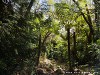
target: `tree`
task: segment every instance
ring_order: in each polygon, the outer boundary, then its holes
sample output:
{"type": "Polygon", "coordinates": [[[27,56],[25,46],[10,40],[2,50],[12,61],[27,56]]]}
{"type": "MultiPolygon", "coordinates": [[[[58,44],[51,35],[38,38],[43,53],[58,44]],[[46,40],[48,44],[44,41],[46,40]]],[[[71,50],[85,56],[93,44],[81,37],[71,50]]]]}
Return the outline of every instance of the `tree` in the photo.
{"type": "Polygon", "coordinates": [[[94,33],[93,25],[92,25],[90,13],[88,8],[86,7],[87,14],[87,18],[85,15],[82,11],[82,10],[79,5],[79,3],[74,0],[73,1],[77,6],[78,7],[80,12],[81,12],[81,14],[88,25],[89,26],[90,32],[87,37],[88,39],[88,43],[91,43],[93,39],[94,33]]]}
{"type": "MultiPolygon", "coordinates": [[[[23,18],[23,14],[18,12],[19,11],[16,5],[14,5],[15,9],[14,9],[11,1],[10,0],[6,2],[3,1],[5,0],[1,0],[0,3],[1,1],[0,10],[1,10],[0,15],[0,26],[1,24],[0,29],[0,41],[1,47],[0,54],[1,52],[0,62],[3,62],[1,63],[0,64],[5,64],[3,65],[6,65],[4,67],[1,65],[0,68],[2,70],[6,72],[8,74],[6,75],[11,75],[12,73],[18,65],[22,68],[24,67],[21,67],[25,64],[24,63],[25,60],[30,58],[33,52],[32,49],[31,45],[35,44],[37,43],[34,43],[35,39],[35,36],[32,35],[34,35],[32,29],[34,28],[27,22],[31,19],[30,18],[29,16],[27,19],[23,19],[27,17],[26,16],[24,17],[23,18]]],[[[33,0],[30,2],[29,3],[29,7],[28,7],[26,12],[28,11],[29,13],[32,6],[33,0]]],[[[16,2],[14,3],[19,5],[22,4],[24,3],[20,3],[18,4],[15,0],[14,2],[16,2]]],[[[20,7],[21,10],[24,7],[20,7]]],[[[24,11],[23,9],[22,12],[24,11]]]]}
{"type": "MultiPolygon", "coordinates": [[[[71,28],[74,27],[75,27],[76,31],[76,33],[75,31],[76,35],[74,34],[73,33],[74,37],[74,41],[75,41],[72,47],[72,42],[73,44],[72,40],[73,36],[71,34],[70,40],[70,44],[71,44],[70,48],[71,50],[69,51],[71,51],[68,55],[70,56],[71,60],[74,59],[75,61],[75,63],[82,64],[80,61],[81,60],[82,62],[85,61],[84,64],[89,63],[87,62],[90,62],[85,60],[85,56],[86,53],[88,56],[89,52],[88,51],[88,45],[89,44],[91,44],[93,39],[91,36],[92,35],[93,36],[94,36],[94,30],[93,25],[94,25],[91,19],[91,15],[90,13],[91,11],[86,7],[88,6],[84,7],[84,9],[81,8],[78,2],[74,1],[76,5],[72,4],[73,5],[68,5],[65,3],[59,3],[55,4],[56,8],[56,11],[55,11],[57,15],[57,19],[61,20],[60,21],[60,23],[62,27],[62,29],[65,28],[67,29],[61,33],[64,33],[66,30],[68,34],[68,31],[67,30],[70,25],[70,30],[71,32],[72,30],[71,28]],[[83,50],[83,53],[85,53],[85,54],[84,54],[81,53],[81,50],[83,50]],[[81,49],[78,49],[79,46],[81,49]],[[72,54],[73,54],[73,56],[69,55],[72,54]],[[80,55],[83,55],[82,58],[80,55]],[[89,43],[87,45],[87,41],[89,43]],[[78,45],[80,44],[83,46],[78,45]],[[82,11],[83,9],[84,11],[84,12],[82,11]],[[66,21],[67,19],[67,23],[66,21]],[[88,33],[89,31],[89,35],[88,33]],[[76,37],[76,41],[75,39],[76,37]],[[86,52],[87,52],[88,52],[87,54],[86,52]],[[93,32],[93,35],[92,34],[93,32]],[[91,37],[91,40],[90,38],[91,37]]],[[[61,36],[64,40],[65,38],[65,41],[69,42],[69,41],[66,40],[66,37],[62,35],[61,36]]],[[[69,40],[68,37],[69,33],[67,36],[67,39],[69,40]]],[[[96,54],[95,51],[91,51],[95,53],[93,54],[96,54]]],[[[96,58],[94,55],[93,58],[96,58]]],[[[71,64],[74,65],[75,67],[75,64],[71,64]]],[[[89,56],[92,57],[92,56],[93,55],[89,56]]]]}

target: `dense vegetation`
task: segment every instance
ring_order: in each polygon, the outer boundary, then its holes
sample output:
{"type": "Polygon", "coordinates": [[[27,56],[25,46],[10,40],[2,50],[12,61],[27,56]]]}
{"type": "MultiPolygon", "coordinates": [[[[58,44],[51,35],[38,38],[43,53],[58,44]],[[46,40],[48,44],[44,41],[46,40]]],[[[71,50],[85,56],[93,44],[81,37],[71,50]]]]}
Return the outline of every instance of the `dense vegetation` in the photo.
{"type": "Polygon", "coordinates": [[[58,62],[66,64],[67,68],[72,70],[72,68],[77,67],[83,65],[88,65],[88,67],[92,67],[97,65],[100,61],[100,13],[99,9],[100,2],[99,0],[95,0],[91,1],[93,3],[88,4],[88,0],[77,0],[79,1],[74,0],[70,1],[66,0],[62,0],[61,2],[55,2],[52,0],[48,1],[36,0],[0,0],[0,75],[9,75],[13,74],[13,72],[22,70],[25,67],[27,67],[31,74],[28,75],[34,74],[32,75],[34,75],[35,69],[40,63],[40,58],[46,58],[52,60],[58,61],[58,62]]]}

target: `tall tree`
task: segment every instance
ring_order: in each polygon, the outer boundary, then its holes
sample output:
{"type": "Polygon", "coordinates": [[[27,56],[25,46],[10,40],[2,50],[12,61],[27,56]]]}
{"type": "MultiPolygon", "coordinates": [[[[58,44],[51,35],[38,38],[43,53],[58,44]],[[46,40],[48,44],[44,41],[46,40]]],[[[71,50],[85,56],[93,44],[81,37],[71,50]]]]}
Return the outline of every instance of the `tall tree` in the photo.
{"type": "Polygon", "coordinates": [[[80,8],[78,1],[75,1],[75,0],[72,1],[77,5],[78,8],[78,7],[80,12],[80,11],[82,16],[83,16],[84,19],[86,22],[88,24],[90,31],[87,37],[88,38],[88,43],[91,43],[93,39],[93,36],[94,36],[94,29],[93,29],[93,25],[91,21],[91,16],[90,16],[90,13],[88,8],[86,8],[86,11],[87,11],[87,17],[86,17],[86,15],[84,14],[84,12],[82,12],[82,9],[80,8]],[[88,18],[87,18],[88,17],[88,18]]]}

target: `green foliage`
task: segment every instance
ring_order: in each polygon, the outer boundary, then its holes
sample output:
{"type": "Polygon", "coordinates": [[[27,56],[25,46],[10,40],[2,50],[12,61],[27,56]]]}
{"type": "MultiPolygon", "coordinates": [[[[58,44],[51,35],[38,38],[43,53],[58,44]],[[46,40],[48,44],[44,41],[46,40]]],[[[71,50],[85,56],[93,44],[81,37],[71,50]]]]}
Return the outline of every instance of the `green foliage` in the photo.
{"type": "Polygon", "coordinates": [[[17,64],[24,63],[22,62],[28,58],[30,58],[31,54],[33,50],[32,51],[33,47],[32,49],[33,45],[32,47],[30,46],[34,44],[32,43],[37,44],[35,43],[36,39],[33,35],[34,35],[32,32],[32,30],[29,31],[27,27],[22,28],[17,26],[16,25],[15,23],[11,23],[12,21],[11,22],[4,25],[5,24],[2,24],[0,32],[2,33],[0,33],[1,37],[0,35],[1,40],[0,38],[1,49],[0,52],[1,50],[0,55],[0,61],[1,59],[3,63],[4,62],[8,67],[8,64],[10,68],[11,66],[14,67],[14,64],[17,64]],[[14,51],[17,50],[17,53],[14,51]]]}
{"type": "Polygon", "coordinates": [[[84,64],[95,65],[98,61],[98,51],[97,53],[98,49],[98,45],[94,43],[95,44],[88,45],[86,46],[81,43],[79,43],[77,47],[77,57],[76,62],[78,62],[78,65],[86,65],[84,64]]]}
{"type": "Polygon", "coordinates": [[[68,5],[65,3],[57,3],[55,4],[56,10],[56,14],[58,18],[58,20],[60,20],[63,24],[68,18],[69,20],[68,15],[70,14],[70,10],[68,5]]]}
{"type": "Polygon", "coordinates": [[[49,50],[48,51],[48,56],[47,54],[48,58],[49,58],[57,60],[61,62],[66,62],[67,60],[67,56],[66,52],[67,54],[66,50],[67,52],[66,48],[67,50],[66,45],[66,41],[65,43],[61,37],[58,36],[60,35],[58,35],[54,37],[49,45],[47,46],[49,50]],[[55,39],[56,39],[56,40],[55,41],[55,39]]]}
{"type": "MultiPolygon", "coordinates": [[[[11,75],[11,74],[15,69],[18,66],[20,66],[22,70],[25,66],[26,65],[28,66],[30,71],[32,71],[35,69],[36,63],[36,62],[39,58],[38,59],[39,49],[40,51],[40,55],[42,55],[42,53],[47,53],[47,57],[53,59],[57,60],[61,62],[65,62],[68,63],[68,51],[67,46],[68,48],[67,39],[67,29],[69,26],[70,30],[70,49],[75,51],[76,49],[76,57],[73,58],[71,54],[71,59],[74,59],[76,64],[78,61],[78,65],[83,65],[88,64],[92,66],[93,65],[99,60],[100,56],[100,41],[98,31],[97,34],[95,30],[95,33],[94,38],[97,37],[97,39],[95,39],[95,43],[91,42],[89,45],[87,42],[88,38],[92,38],[88,36],[90,31],[88,26],[82,15],[82,14],[76,6],[75,4],[70,5],[66,3],[62,2],[63,3],[55,3],[54,5],[55,11],[49,11],[53,14],[51,14],[47,12],[43,12],[38,8],[31,4],[32,3],[31,1],[35,2],[34,1],[36,0],[14,0],[14,3],[16,4],[4,4],[1,0],[0,3],[0,72],[2,72],[0,75],[4,75],[3,72],[4,72],[8,73],[5,75],[11,75]],[[75,31],[76,41],[75,43],[76,45],[74,50],[74,39],[72,29],[75,28],[74,33],[75,31]],[[32,12],[31,10],[32,7],[32,12]],[[33,9],[34,7],[34,11],[33,9]]],[[[79,0],[79,4],[82,11],[82,8],[86,9],[85,5],[86,3],[86,1],[79,0]]],[[[90,15],[86,13],[86,10],[85,10],[81,12],[83,12],[85,16],[90,15]]],[[[53,1],[51,0],[47,3],[53,4],[53,1]],[[51,3],[49,2],[52,1],[51,3]]],[[[95,14],[93,12],[89,10],[91,15],[95,14]]],[[[92,18],[94,18],[94,16],[89,16],[92,18]]],[[[97,30],[97,28],[93,29],[96,30],[97,30]]],[[[93,25],[95,25],[93,21],[93,25]]],[[[92,26],[95,27],[97,26],[92,26]]]]}
{"type": "MultiPolygon", "coordinates": [[[[34,34],[33,29],[33,27],[27,22],[31,19],[27,19],[27,20],[22,17],[22,13],[17,12],[13,12],[15,13],[13,14],[10,13],[4,16],[5,15],[0,14],[0,44],[1,48],[0,46],[0,74],[3,75],[5,74],[3,73],[8,73],[5,75],[11,75],[14,70],[15,72],[15,69],[18,65],[22,67],[20,68],[24,68],[21,66],[25,64],[24,63],[23,60],[24,62],[27,58],[28,59],[33,56],[32,54],[36,55],[36,51],[33,52],[33,48],[37,47],[35,46],[37,43],[36,44],[37,36],[34,36],[37,34],[34,34]]],[[[0,12],[0,13],[2,12],[2,13],[6,14],[5,10],[8,11],[9,13],[9,9],[6,10],[5,7],[3,8],[4,10],[4,12],[3,10],[1,11],[0,12]]],[[[17,7],[16,5],[16,9],[17,11],[17,7]]]]}
{"type": "MultiPolygon", "coordinates": [[[[75,29],[76,37],[76,43],[77,41],[76,45],[77,43],[76,48],[77,53],[76,55],[77,57],[72,58],[72,56],[70,57],[76,61],[77,64],[77,61],[79,65],[86,64],[91,64],[93,65],[98,60],[97,57],[98,55],[97,50],[98,50],[95,46],[94,48],[94,44],[87,45],[87,39],[88,37],[89,39],[88,34],[90,31],[88,26],[80,12],[77,7],[74,6],[76,5],[68,5],[65,3],[57,3],[55,4],[56,12],[55,10],[57,17],[57,19],[61,21],[60,22],[61,29],[65,28],[65,32],[64,30],[62,33],[66,32],[67,27],[73,28],[72,27],[76,28],[75,29]],[[92,59],[88,60],[90,59],[88,58],[94,58],[92,59]]],[[[82,10],[81,8],[82,12],[86,13],[86,14],[83,14],[86,16],[90,14],[87,14],[86,11],[87,10],[83,10],[87,7],[85,7],[86,1],[80,1],[78,2],[82,5],[78,7],[80,7],[85,8],[82,10]]],[[[70,39],[71,46],[70,46],[72,50],[73,48],[73,35],[72,33],[70,39]]],[[[64,37],[61,33],[61,36],[59,37],[62,37],[64,41],[68,42],[67,41],[67,36],[66,38],[67,34],[66,36],[67,32],[64,37]]],[[[57,53],[55,54],[57,54],[61,55],[60,54],[59,52],[57,53]]],[[[93,14],[92,12],[91,14],[93,14]]],[[[91,18],[93,18],[92,16],[91,18]]],[[[59,50],[58,48],[57,50],[59,50]]],[[[61,44],[62,46],[62,43],[61,44]]]]}

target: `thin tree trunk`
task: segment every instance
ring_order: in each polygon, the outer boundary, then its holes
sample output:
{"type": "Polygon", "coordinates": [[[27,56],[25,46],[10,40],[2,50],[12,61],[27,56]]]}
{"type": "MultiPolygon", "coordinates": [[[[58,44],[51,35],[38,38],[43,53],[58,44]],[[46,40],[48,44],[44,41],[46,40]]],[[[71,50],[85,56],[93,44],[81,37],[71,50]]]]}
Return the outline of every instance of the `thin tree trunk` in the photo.
{"type": "Polygon", "coordinates": [[[73,58],[73,64],[75,67],[75,60],[79,59],[77,57],[77,56],[76,43],[76,36],[74,31],[73,36],[73,43],[74,41],[73,46],[73,52],[72,50],[73,58]]]}
{"type": "Polygon", "coordinates": [[[70,50],[70,28],[67,29],[67,33],[68,39],[67,38],[68,42],[68,56],[69,66],[69,70],[71,70],[71,63],[70,50]]]}
{"type": "Polygon", "coordinates": [[[76,40],[75,31],[73,34],[74,46],[74,50],[76,54],[76,40]]]}
{"type": "Polygon", "coordinates": [[[36,64],[38,67],[39,61],[39,60],[41,53],[41,32],[39,35],[39,42],[38,49],[37,60],[36,64]]]}

